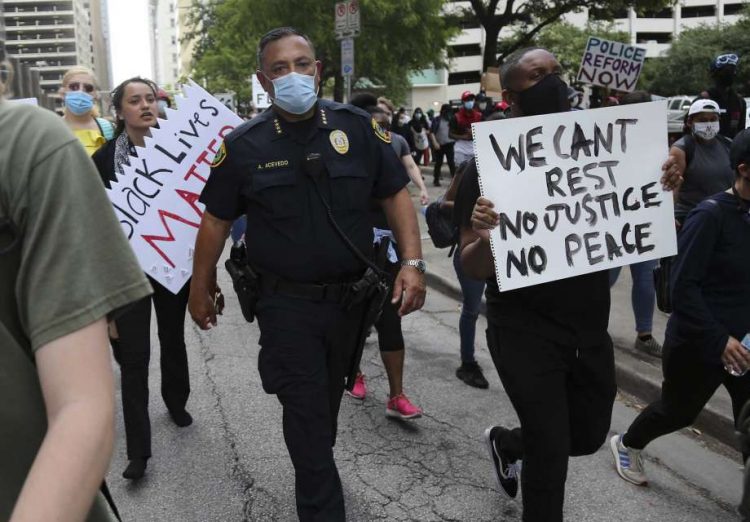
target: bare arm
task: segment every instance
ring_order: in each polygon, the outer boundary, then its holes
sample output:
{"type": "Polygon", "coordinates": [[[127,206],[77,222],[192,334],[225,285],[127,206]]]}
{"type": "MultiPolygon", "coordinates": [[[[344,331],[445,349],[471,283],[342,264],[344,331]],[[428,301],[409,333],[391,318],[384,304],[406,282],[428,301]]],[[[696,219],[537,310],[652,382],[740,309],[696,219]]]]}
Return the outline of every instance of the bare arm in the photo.
{"type": "MultiPolygon", "coordinates": [[[[405,187],[395,194],[380,201],[394,235],[402,259],[421,259],[422,255],[420,234],[416,214],[408,193],[405,187]]],[[[424,303],[426,288],[424,277],[414,267],[403,266],[394,282],[392,302],[396,303],[401,299],[400,315],[405,315],[422,307],[424,303]]]]}
{"type": "Polygon", "coordinates": [[[114,387],[110,360],[106,320],[102,319],[42,346],[34,353],[48,420],[47,432],[22,489],[11,517],[11,522],[51,521],[60,522],[79,522],[85,519],[108,467],[113,448],[114,428],[114,387]]]}
{"type": "Polygon", "coordinates": [[[460,232],[460,251],[462,268],[468,276],[480,280],[486,279],[494,275],[495,270],[489,237],[490,230],[498,224],[498,215],[493,209],[494,205],[487,198],[479,197],[474,207],[471,219],[471,228],[462,226],[460,232]]]}
{"type": "Polygon", "coordinates": [[[213,294],[216,288],[216,266],[223,250],[225,242],[231,228],[232,222],[219,219],[206,211],[202,218],[197,237],[193,265],[193,271],[188,308],[191,316],[201,329],[207,330],[216,324],[216,316],[213,303],[213,294]]]}
{"type": "Polygon", "coordinates": [[[679,183],[672,186],[673,196],[676,202],[678,195],[680,185],[684,179],[686,167],[686,153],[680,148],[673,145],[670,149],[669,156],[663,168],[666,174],[670,169],[674,171],[673,175],[679,177],[679,183]]]}
{"type": "Polygon", "coordinates": [[[413,157],[409,154],[401,157],[400,159],[406,170],[408,175],[413,183],[420,189],[420,203],[425,206],[429,201],[429,196],[427,192],[427,189],[422,178],[421,171],[414,161],[413,157]]]}

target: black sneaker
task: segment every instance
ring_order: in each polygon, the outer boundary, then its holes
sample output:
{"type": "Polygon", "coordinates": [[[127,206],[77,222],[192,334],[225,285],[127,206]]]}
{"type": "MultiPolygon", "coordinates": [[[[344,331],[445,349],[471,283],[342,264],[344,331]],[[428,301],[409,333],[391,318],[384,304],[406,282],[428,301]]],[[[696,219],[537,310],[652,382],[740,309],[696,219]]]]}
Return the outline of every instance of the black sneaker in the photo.
{"type": "Polygon", "coordinates": [[[484,376],[480,366],[475,362],[468,363],[464,361],[456,371],[456,376],[465,383],[470,386],[483,389],[488,389],[489,384],[484,376]]]}
{"type": "Polygon", "coordinates": [[[484,435],[488,450],[491,457],[496,478],[502,492],[512,499],[516,497],[518,489],[519,464],[517,460],[511,462],[496,445],[495,441],[499,432],[508,430],[499,426],[491,426],[485,430],[484,435]]]}

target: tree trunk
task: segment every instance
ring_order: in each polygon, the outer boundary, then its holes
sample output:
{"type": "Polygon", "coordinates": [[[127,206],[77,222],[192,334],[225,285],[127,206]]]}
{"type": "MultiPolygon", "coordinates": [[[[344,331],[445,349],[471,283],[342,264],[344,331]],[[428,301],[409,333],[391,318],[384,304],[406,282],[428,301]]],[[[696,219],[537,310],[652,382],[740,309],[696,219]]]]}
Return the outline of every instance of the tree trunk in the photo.
{"type": "Polygon", "coordinates": [[[488,67],[497,67],[497,46],[499,34],[501,27],[499,24],[483,24],[485,29],[485,46],[483,56],[483,69],[485,72],[488,67]]]}
{"type": "Polygon", "coordinates": [[[334,101],[343,102],[344,94],[344,83],[343,78],[340,74],[334,75],[334,82],[333,95],[334,101]]]}

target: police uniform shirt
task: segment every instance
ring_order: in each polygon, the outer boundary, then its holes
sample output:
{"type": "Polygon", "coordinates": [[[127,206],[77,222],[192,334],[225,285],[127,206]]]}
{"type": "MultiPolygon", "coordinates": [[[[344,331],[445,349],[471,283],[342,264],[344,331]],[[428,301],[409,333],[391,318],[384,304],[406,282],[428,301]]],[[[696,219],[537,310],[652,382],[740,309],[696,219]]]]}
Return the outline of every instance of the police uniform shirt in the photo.
{"type": "Polygon", "coordinates": [[[347,237],[367,256],[372,250],[372,226],[368,213],[371,198],[382,199],[395,194],[408,183],[407,173],[391,148],[389,136],[378,127],[366,112],[350,106],[319,99],[314,117],[302,122],[288,123],[271,109],[243,124],[228,135],[215,159],[210,176],[200,198],[209,213],[220,219],[231,221],[247,213],[246,243],[249,261],[253,267],[291,281],[304,282],[331,282],[354,279],[362,274],[364,266],[347,247],[328,221],[325,207],[316,190],[315,169],[307,159],[312,154],[320,155],[320,167],[324,169],[317,182],[323,196],[331,207],[334,218],[347,237]]]}

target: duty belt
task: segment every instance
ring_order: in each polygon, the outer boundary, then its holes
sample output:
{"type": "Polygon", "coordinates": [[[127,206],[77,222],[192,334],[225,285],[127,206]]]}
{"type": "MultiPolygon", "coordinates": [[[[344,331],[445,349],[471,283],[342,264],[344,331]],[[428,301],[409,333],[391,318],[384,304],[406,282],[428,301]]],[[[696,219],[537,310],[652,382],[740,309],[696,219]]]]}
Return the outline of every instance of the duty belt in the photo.
{"type": "Polygon", "coordinates": [[[352,287],[352,283],[302,283],[289,281],[279,278],[274,275],[267,273],[263,273],[259,278],[259,288],[261,294],[269,296],[278,295],[315,301],[324,301],[337,303],[341,303],[348,294],[352,287]]]}

